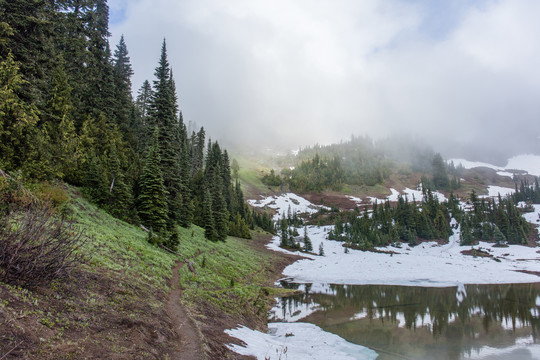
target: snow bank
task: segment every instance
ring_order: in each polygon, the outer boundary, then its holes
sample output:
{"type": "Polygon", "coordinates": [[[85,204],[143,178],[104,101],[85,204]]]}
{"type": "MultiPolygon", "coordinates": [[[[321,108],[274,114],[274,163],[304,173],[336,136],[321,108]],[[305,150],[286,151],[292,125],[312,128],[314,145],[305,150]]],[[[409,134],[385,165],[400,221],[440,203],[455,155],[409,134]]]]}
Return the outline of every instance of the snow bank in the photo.
{"type": "Polygon", "coordinates": [[[540,155],[524,154],[510,158],[506,166],[507,169],[512,169],[523,170],[527,171],[530,175],[540,176],[540,155]]]}
{"type": "Polygon", "coordinates": [[[270,311],[269,321],[294,322],[296,322],[320,310],[321,309],[320,305],[312,301],[308,304],[303,302],[294,306],[290,306],[284,305],[280,299],[276,299],[277,303],[270,311]]]}
{"type": "MultiPolygon", "coordinates": [[[[371,204],[377,203],[382,205],[387,199],[391,202],[397,202],[400,194],[404,199],[406,199],[410,202],[414,200],[420,203],[424,198],[423,194],[421,190],[414,190],[407,187],[402,192],[402,193],[393,188],[390,188],[391,194],[384,199],[380,199],[373,197],[369,197],[371,204]]],[[[435,191],[432,195],[437,198],[441,202],[448,200],[442,193],[435,191]]]]}
{"type": "MultiPolygon", "coordinates": [[[[357,285],[370,284],[445,287],[466,284],[523,283],[540,281],[537,276],[518,272],[519,270],[540,271],[540,255],[536,253],[536,248],[514,245],[507,248],[498,248],[489,243],[482,242],[476,246],[459,246],[459,231],[449,238],[449,244],[439,245],[434,242],[423,243],[412,248],[404,243],[401,248],[393,247],[380,248],[380,250],[395,252],[392,254],[376,253],[351,250],[346,254],[341,242],[333,241],[326,238],[331,226],[320,227],[310,226],[306,228],[315,250],[322,244],[326,256],[305,255],[308,259],[298,261],[284,269],[284,274],[295,282],[311,283],[353,284],[357,285]],[[501,262],[489,258],[466,256],[460,251],[474,249],[486,250],[501,262]]],[[[275,236],[269,247],[287,252],[279,247],[279,237],[275,236]]],[[[539,218],[540,205],[535,212],[528,215],[532,222],[539,218]]]]}
{"type": "Polygon", "coordinates": [[[496,348],[488,346],[484,346],[476,350],[471,350],[471,354],[464,353],[463,356],[464,359],[517,359],[540,359],[540,346],[531,335],[530,337],[517,338],[514,346],[500,348],[496,348]]]}
{"type": "Polygon", "coordinates": [[[254,356],[260,360],[271,359],[326,360],[330,359],[337,360],[349,360],[376,359],[378,355],[375,351],[362,346],[350,343],[338,336],[324,331],[315,325],[304,323],[269,323],[269,333],[264,333],[244,327],[229,330],[225,332],[231,336],[239,339],[246,343],[246,347],[233,344],[227,345],[230,349],[240,354],[254,356]]]}
{"type": "Polygon", "coordinates": [[[348,198],[352,201],[356,203],[356,205],[358,205],[362,203],[362,199],[360,198],[348,195],[344,196],[348,198]]]}
{"type": "Polygon", "coordinates": [[[483,162],[469,161],[465,159],[450,159],[446,162],[448,163],[453,162],[456,167],[460,164],[466,169],[470,169],[478,167],[484,167],[492,169],[498,171],[502,171],[505,169],[502,167],[491,164],[483,162]]]}
{"type": "MultiPolygon", "coordinates": [[[[387,247],[379,249],[394,252],[394,254],[376,253],[351,250],[346,254],[341,242],[325,239],[331,226],[318,228],[311,226],[307,228],[315,250],[322,242],[325,256],[308,255],[310,259],[300,260],[285,268],[283,274],[295,282],[306,283],[321,283],[362,285],[367,284],[420,286],[443,287],[464,284],[524,283],[540,281],[540,277],[516,271],[521,270],[540,271],[540,255],[536,253],[537,249],[523,246],[513,245],[507,248],[495,248],[493,244],[482,242],[476,246],[459,246],[459,232],[451,236],[448,244],[440,245],[434,242],[423,243],[412,248],[404,243],[401,248],[387,247]],[[499,262],[489,258],[466,256],[460,253],[473,248],[485,250],[501,261],[499,262]]],[[[273,242],[274,246],[279,246],[279,237],[274,237],[273,242]]]]}
{"type": "Polygon", "coordinates": [[[311,203],[307,200],[293,193],[288,193],[277,196],[272,196],[264,198],[260,200],[246,200],[250,205],[256,207],[266,207],[277,210],[274,220],[279,220],[284,214],[286,217],[289,207],[292,213],[307,213],[311,214],[316,212],[322,208],[328,208],[323,206],[315,205],[311,203]]]}
{"type": "Polygon", "coordinates": [[[527,171],[530,175],[540,176],[540,156],[531,154],[523,154],[521,155],[515,156],[509,159],[505,167],[493,165],[488,163],[470,161],[463,159],[451,159],[447,162],[453,161],[456,167],[460,164],[467,169],[478,167],[486,167],[498,171],[498,174],[502,176],[508,176],[512,177],[513,173],[504,170],[522,170],[527,171]]]}
{"type": "MultiPolygon", "coordinates": [[[[514,193],[515,192],[515,188],[510,188],[497,186],[489,185],[487,191],[488,189],[488,193],[487,197],[497,197],[500,195],[503,198],[514,193]]],[[[479,196],[481,197],[485,197],[487,196],[479,196]]]]}

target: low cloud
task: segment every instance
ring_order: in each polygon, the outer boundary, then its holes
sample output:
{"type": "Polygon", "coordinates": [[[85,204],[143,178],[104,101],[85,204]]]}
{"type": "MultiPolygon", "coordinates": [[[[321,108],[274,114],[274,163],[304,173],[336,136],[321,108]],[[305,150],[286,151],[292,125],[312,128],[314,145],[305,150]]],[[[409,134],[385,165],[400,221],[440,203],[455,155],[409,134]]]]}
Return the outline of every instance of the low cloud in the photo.
{"type": "Polygon", "coordinates": [[[340,1],[280,0],[276,1],[240,0],[223,1],[213,0],[143,0],[131,1],[111,0],[113,44],[124,33],[135,71],[134,86],[138,87],[146,79],[152,80],[163,36],[167,38],[170,61],[174,71],[182,110],[186,119],[205,126],[213,138],[228,142],[240,141],[257,146],[296,146],[337,141],[353,134],[369,134],[376,137],[402,133],[423,137],[450,156],[466,152],[472,158],[501,158],[522,152],[539,152],[540,118],[540,44],[536,39],[540,26],[534,15],[540,13],[540,3],[533,0],[457,1],[452,8],[440,8],[424,0],[340,1]]]}

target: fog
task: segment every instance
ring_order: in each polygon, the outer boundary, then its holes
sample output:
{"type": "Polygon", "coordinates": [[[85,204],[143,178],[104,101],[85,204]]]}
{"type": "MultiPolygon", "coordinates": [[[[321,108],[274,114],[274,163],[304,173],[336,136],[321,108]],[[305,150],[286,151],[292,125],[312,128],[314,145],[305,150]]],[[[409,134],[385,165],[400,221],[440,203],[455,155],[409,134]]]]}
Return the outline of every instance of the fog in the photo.
{"type": "Polygon", "coordinates": [[[152,80],[163,38],[167,39],[168,54],[176,81],[180,107],[186,120],[205,126],[210,136],[226,143],[263,147],[298,147],[317,143],[324,144],[349,138],[351,134],[371,136],[375,138],[398,134],[424,139],[448,157],[458,157],[503,163],[509,156],[521,153],[540,153],[540,42],[537,37],[540,32],[540,2],[533,0],[432,1],[428,0],[340,0],[336,1],[298,0],[261,1],[257,0],[110,0],[112,47],[124,33],[135,72],[133,83],[135,92],[145,79],[152,80]]]}

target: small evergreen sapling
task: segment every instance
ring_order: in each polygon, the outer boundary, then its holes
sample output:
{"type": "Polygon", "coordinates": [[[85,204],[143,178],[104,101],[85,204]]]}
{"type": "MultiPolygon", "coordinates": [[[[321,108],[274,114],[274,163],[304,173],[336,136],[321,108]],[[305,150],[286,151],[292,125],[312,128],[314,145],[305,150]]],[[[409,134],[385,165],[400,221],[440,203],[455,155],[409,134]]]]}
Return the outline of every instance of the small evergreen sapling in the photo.
{"type": "Polygon", "coordinates": [[[307,233],[307,228],[305,225],[304,230],[304,239],[303,237],[304,245],[304,251],[309,252],[313,250],[313,246],[311,241],[307,233]]]}

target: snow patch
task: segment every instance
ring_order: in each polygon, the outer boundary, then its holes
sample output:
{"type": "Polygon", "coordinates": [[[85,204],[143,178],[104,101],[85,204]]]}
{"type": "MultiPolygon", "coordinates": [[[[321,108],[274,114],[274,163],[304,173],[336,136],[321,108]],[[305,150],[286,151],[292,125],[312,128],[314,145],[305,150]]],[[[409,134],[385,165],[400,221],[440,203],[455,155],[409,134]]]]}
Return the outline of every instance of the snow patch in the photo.
{"type": "Polygon", "coordinates": [[[530,175],[540,176],[540,156],[531,154],[523,154],[510,158],[505,168],[509,169],[526,170],[530,175]]]}
{"type": "Polygon", "coordinates": [[[358,204],[362,203],[362,199],[360,198],[348,195],[345,196],[350,199],[352,201],[356,203],[356,205],[360,205],[358,204]]]}
{"type": "Polygon", "coordinates": [[[269,317],[270,321],[291,322],[296,322],[320,310],[320,305],[312,301],[309,304],[305,303],[296,304],[296,306],[288,306],[292,304],[284,304],[280,299],[276,299],[276,305],[271,309],[269,317]]]}
{"type": "Polygon", "coordinates": [[[242,355],[254,356],[260,360],[271,359],[325,360],[330,359],[337,360],[376,359],[378,355],[375,351],[362,346],[350,343],[338,336],[324,331],[315,325],[306,323],[270,323],[268,334],[242,327],[224,331],[228,334],[243,341],[246,346],[232,344],[226,345],[233,351],[242,355]]]}
{"type": "Polygon", "coordinates": [[[504,176],[512,178],[514,177],[514,173],[509,172],[505,171],[498,171],[497,174],[501,176],[504,176]]]}
{"type": "MultiPolygon", "coordinates": [[[[515,189],[514,188],[510,188],[497,186],[489,185],[487,191],[488,189],[488,193],[487,197],[497,197],[500,195],[503,198],[514,193],[515,189]]],[[[487,196],[479,196],[481,197],[485,197],[487,196]]]]}
{"type": "Polygon", "coordinates": [[[274,217],[275,221],[279,220],[284,214],[286,216],[290,207],[292,213],[307,213],[311,214],[316,212],[322,208],[330,209],[324,206],[315,205],[303,198],[293,193],[286,193],[278,196],[272,196],[257,200],[247,200],[248,204],[255,207],[267,207],[278,211],[274,217]]]}
{"type": "MultiPolygon", "coordinates": [[[[473,248],[477,249],[482,248],[501,261],[497,262],[489,258],[466,256],[461,254],[461,250],[470,250],[474,246],[459,246],[460,229],[455,229],[447,244],[439,245],[434,242],[426,242],[412,248],[404,244],[400,247],[384,247],[379,250],[395,252],[391,254],[366,252],[351,249],[348,254],[344,253],[342,242],[327,240],[327,233],[333,226],[320,227],[308,226],[307,231],[315,250],[322,243],[326,256],[302,254],[310,259],[300,260],[285,268],[283,273],[294,282],[303,283],[353,284],[358,285],[372,284],[443,287],[470,284],[517,283],[537,282],[539,277],[517,271],[521,270],[540,271],[540,257],[535,248],[513,245],[507,248],[495,248],[492,243],[481,242],[473,248]]],[[[287,251],[279,248],[280,239],[276,235],[269,247],[287,251]]]]}
{"type": "Polygon", "coordinates": [[[453,162],[456,167],[460,164],[466,169],[470,169],[478,167],[484,167],[492,169],[498,171],[502,171],[505,169],[498,166],[491,164],[483,162],[471,161],[464,159],[450,159],[449,158],[448,163],[453,162]]]}
{"type": "Polygon", "coordinates": [[[521,155],[515,156],[509,159],[505,167],[501,167],[487,163],[470,161],[463,159],[451,159],[447,162],[453,161],[456,167],[460,164],[466,169],[469,169],[477,167],[486,167],[497,171],[500,176],[513,176],[513,173],[504,170],[522,170],[527,172],[532,175],[540,176],[540,156],[531,154],[523,154],[521,155]]]}
{"type": "Polygon", "coordinates": [[[517,338],[514,345],[509,347],[499,348],[484,346],[477,350],[473,350],[470,354],[464,353],[462,355],[464,359],[496,359],[494,358],[505,359],[517,358],[524,359],[540,359],[540,346],[531,335],[530,337],[517,338]]]}

